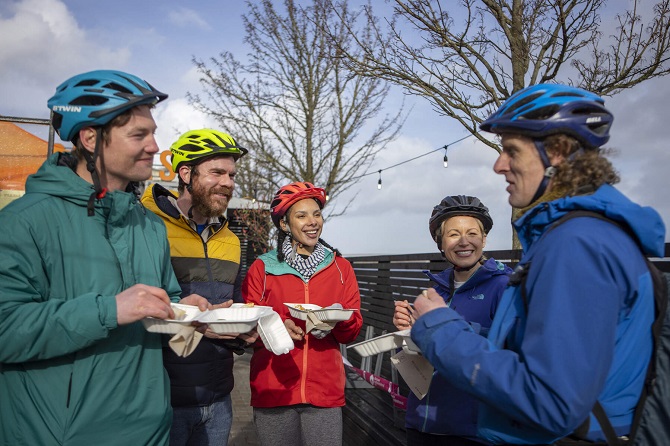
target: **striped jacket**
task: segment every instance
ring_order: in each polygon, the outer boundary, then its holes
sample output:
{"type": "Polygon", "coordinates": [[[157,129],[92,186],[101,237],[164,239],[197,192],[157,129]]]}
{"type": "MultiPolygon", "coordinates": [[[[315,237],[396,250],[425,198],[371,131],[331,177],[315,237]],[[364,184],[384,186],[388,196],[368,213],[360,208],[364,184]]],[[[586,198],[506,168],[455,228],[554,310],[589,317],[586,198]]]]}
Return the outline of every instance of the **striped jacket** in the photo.
{"type": "MultiPolygon", "coordinates": [[[[188,220],[172,203],[177,196],[159,185],[152,185],[145,192],[141,200],[144,205],[163,219],[167,228],[172,264],[182,292],[182,297],[195,293],[207,298],[213,305],[232,299],[236,302],[241,302],[241,272],[240,267],[241,251],[239,239],[228,227],[227,221],[223,218],[213,221],[200,235],[190,225],[188,220]]],[[[172,407],[183,407],[208,405],[223,398],[230,393],[233,387],[233,359],[231,350],[226,347],[232,341],[222,341],[203,338],[194,352],[186,358],[179,357],[165,344],[163,350],[164,363],[171,380],[172,407]]]]}

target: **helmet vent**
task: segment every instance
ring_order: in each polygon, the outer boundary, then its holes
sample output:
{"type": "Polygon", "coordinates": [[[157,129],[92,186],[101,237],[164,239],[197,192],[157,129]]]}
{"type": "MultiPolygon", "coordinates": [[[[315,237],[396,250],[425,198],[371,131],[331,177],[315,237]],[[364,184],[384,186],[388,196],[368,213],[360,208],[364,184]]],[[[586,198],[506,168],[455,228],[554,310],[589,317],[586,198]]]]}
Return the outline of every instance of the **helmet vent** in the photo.
{"type": "MultiPolygon", "coordinates": [[[[92,86],[98,84],[99,81],[94,79],[84,79],[86,80],[82,80],[75,85],[74,87],[81,87],[92,86]]],[[[63,89],[64,89],[68,86],[64,86],[63,89]]]]}
{"type": "Polygon", "coordinates": [[[133,92],[127,88],[117,83],[111,82],[102,87],[108,89],[124,93],[131,95],[133,94],[133,92]]]}
{"type": "Polygon", "coordinates": [[[101,105],[109,101],[108,99],[100,96],[84,95],[85,96],[80,96],[71,101],[69,105],[75,105],[94,106],[101,105]]]}
{"type": "Polygon", "coordinates": [[[186,144],[180,147],[180,151],[181,150],[185,152],[198,152],[202,149],[195,143],[189,143],[191,144],[186,144]]]}
{"type": "Polygon", "coordinates": [[[551,97],[573,97],[582,98],[586,96],[577,91],[571,90],[573,91],[560,91],[552,94],[551,97]]]}
{"type": "Polygon", "coordinates": [[[554,105],[550,105],[548,106],[540,107],[524,115],[524,118],[528,119],[541,120],[548,119],[555,115],[559,108],[558,106],[554,105]]]}
{"type": "Polygon", "coordinates": [[[61,125],[62,125],[63,115],[59,113],[55,112],[53,114],[52,121],[52,125],[54,129],[60,129],[61,125]]]}
{"type": "Polygon", "coordinates": [[[512,113],[519,109],[520,108],[534,101],[534,100],[542,95],[542,93],[535,93],[537,94],[530,95],[526,97],[521,99],[509,108],[505,110],[505,114],[512,113]]]}

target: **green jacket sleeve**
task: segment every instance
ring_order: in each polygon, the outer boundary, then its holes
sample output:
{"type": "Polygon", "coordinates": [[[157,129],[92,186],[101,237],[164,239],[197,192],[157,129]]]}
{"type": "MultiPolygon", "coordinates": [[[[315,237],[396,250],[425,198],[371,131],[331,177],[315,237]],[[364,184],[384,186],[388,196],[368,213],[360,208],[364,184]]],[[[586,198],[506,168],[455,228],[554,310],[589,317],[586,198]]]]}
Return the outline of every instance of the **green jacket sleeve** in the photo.
{"type": "Polygon", "coordinates": [[[63,296],[55,296],[50,294],[50,280],[62,280],[62,278],[49,278],[45,272],[45,260],[35,239],[36,230],[16,213],[0,212],[0,227],[11,229],[11,236],[0,237],[0,346],[0,362],[15,363],[52,358],[71,353],[86,347],[107,336],[110,329],[116,328],[116,304],[114,296],[103,296],[92,293],[85,294],[68,299],[63,296]]]}

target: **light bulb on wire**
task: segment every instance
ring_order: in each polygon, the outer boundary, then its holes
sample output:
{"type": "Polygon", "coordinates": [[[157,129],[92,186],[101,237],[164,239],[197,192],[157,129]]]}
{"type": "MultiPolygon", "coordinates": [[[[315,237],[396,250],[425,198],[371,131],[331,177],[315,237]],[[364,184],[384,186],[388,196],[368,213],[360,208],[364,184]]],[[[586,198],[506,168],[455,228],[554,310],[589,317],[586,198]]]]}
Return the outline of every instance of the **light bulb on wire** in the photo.
{"type": "Polygon", "coordinates": [[[443,161],[444,168],[447,168],[448,166],[448,161],[447,152],[448,146],[446,146],[444,147],[445,151],[443,161]]]}
{"type": "Polygon", "coordinates": [[[382,189],[382,183],[381,174],[382,170],[381,169],[377,172],[379,172],[379,177],[377,185],[377,189],[380,190],[382,189]]]}

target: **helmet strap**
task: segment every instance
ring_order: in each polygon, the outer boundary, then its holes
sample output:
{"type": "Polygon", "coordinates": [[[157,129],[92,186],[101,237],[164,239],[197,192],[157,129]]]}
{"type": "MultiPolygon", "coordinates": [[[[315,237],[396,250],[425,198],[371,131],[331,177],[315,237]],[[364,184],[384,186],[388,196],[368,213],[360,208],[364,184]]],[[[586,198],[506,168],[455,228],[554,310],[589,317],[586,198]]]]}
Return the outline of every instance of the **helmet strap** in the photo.
{"type": "MultiPolygon", "coordinates": [[[[192,183],[192,179],[194,166],[187,166],[189,169],[189,181],[187,184],[184,180],[185,188],[188,192],[188,193],[192,195],[192,187],[193,189],[192,183]]],[[[179,172],[176,174],[180,175],[181,180],[181,176],[179,172]]],[[[180,170],[179,168],[178,171],[180,170]]]]}
{"type": "Polygon", "coordinates": [[[87,207],[88,216],[94,216],[94,199],[101,199],[106,195],[107,189],[102,187],[101,184],[98,171],[96,165],[102,143],[102,129],[98,128],[96,131],[96,140],[93,154],[90,154],[87,150],[83,150],[83,155],[86,161],[86,166],[91,176],[93,182],[94,190],[89,197],[87,207]]]}
{"type": "Polygon", "coordinates": [[[184,182],[185,186],[184,187],[188,192],[189,194],[193,195],[193,176],[198,174],[195,171],[196,167],[198,163],[196,162],[197,163],[187,164],[188,170],[188,183],[184,182]]]}
{"type": "Polygon", "coordinates": [[[545,169],[544,175],[542,180],[534,196],[530,201],[530,203],[533,203],[544,194],[551,178],[556,174],[556,167],[551,165],[543,142],[539,140],[533,140],[542,162],[545,169]]]}

